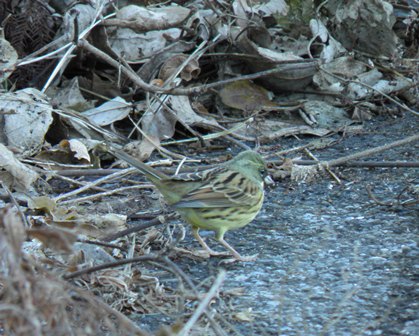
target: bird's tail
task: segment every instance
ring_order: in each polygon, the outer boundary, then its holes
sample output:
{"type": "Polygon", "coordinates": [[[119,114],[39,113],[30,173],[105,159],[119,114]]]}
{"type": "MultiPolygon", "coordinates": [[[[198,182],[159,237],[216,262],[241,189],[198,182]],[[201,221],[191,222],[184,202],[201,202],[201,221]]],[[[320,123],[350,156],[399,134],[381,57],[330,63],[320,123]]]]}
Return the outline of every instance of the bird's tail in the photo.
{"type": "Polygon", "coordinates": [[[107,151],[114,156],[119,159],[128,163],[139,170],[148,177],[151,181],[156,180],[160,180],[168,178],[168,176],[163,173],[162,173],[140,161],[136,159],[130,155],[126,153],[121,150],[110,147],[112,146],[107,146],[107,151]]]}

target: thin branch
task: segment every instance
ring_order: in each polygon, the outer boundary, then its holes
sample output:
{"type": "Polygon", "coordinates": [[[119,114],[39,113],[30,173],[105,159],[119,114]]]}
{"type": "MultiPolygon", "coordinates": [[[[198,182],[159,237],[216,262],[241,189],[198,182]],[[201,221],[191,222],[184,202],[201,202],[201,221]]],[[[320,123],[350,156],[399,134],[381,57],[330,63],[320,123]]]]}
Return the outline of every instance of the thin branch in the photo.
{"type": "MultiPolygon", "coordinates": [[[[406,161],[352,161],[348,162],[344,162],[340,164],[336,164],[333,166],[354,167],[377,168],[419,168],[419,161],[410,161],[412,162],[406,161]]],[[[314,165],[318,164],[318,161],[312,160],[293,160],[292,163],[299,165],[314,165]]]]}
{"type": "Polygon", "coordinates": [[[60,205],[65,205],[84,202],[91,201],[96,199],[105,197],[110,196],[115,194],[119,194],[128,190],[149,189],[153,187],[153,185],[149,184],[145,184],[143,185],[139,185],[124,187],[119,188],[104,192],[98,193],[92,195],[88,195],[83,197],[78,198],[60,202],[60,205]]]}
{"type": "Polygon", "coordinates": [[[212,299],[216,296],[220,289],[225,279],[227,274],[225,270],[220,270],[218,275],[211,288],[204,298],[198,306],[194,313],[188,321],[183,327],[179,333],[179,336],[188,335],[194,325],[198,320],[201,315],[205,312],[212,299]]]}
{"type": "Polygon", "coordinates": [[[404,145],[410,143],[412,143],[419,140],[419,134],[415,134],[406,138],[381,146],[376,147],[363,151],[353,154],[336,159],[328,161],[323,161],[319,163],[323,166],[328,166],[330,167],[340,165],[350,161],[366,157],[369,157],[380,152],[382,152],[392,148],[404,145]]]}
{"type": "Polygon", "coordinates": [[[150,261],[154,261],[158,260],[158,256],[150,254],[151,255],[148,255],[137,257],[126,259],[124,259],[112,262],[105,263],[91,267],[90,267],[77,271],[64,275],[63,274],[63,279],[67,280],[72,279],[78,277],[82,275],[92,273],[101,270],[109,268],[112,268],[124,265],[129,264],[140,262],[150,261]]]}
{"type": "Polygon", "coordinates": [[[62,200],[63,199],[76,195],[80,193],[88,190],[96,186],[113,179],[118,178],[132,172],[136,171],[136,169],[134,168],[128,168],[112,174],[101,178],[94,181],[80,188],[64,194],[58,196],[54,198],[54,201],[58,202],[62,200]]]}
{"type": "Polygon", "coordinates": [[[141,231],[147,228],[162,224],[174,218],[175,214],[173,213],[165,216],[159,216],[156,218],[152,220],[138,224],[129,228],[120,231],[102,238],[101,240],[107,242],[112,241],[127,235],[141,231]]]}

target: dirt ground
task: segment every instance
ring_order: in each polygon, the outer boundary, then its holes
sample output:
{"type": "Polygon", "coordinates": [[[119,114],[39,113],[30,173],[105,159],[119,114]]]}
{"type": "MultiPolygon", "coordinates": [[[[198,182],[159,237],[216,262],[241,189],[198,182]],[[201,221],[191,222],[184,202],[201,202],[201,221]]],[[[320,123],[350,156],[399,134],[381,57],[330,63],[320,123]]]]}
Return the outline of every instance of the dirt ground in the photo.
{"type": "MultiPolygon", "coordinates": [[[[260,254],[255,262],[218,266],[220,259],[196,260],[177,258],[176,263],[197,282],[216,276],[221,266],[228,271],[219,301],[213,305],[231,325],[225,329],[227,335],[419,335],[418,240],[418,205],[404,206],[396,203],[418,198],[413,190],[417,184],[417,168],[342,168],[333,170],[343,180],[340,186],[326,174],[309,183],[295,183],[287,179],[269,188],[263,210],[251,224],[239,231],[227,233],[226,238],[243,255],[260,254]],[[368,196],[367,185],[381,202],[394,204],[391,206],[378,205],[368,196]],[[240,287],[242,295],[225,298],[240,287]]],[[[402,117],[378,117],[366,124],[361,134],[347,134],[333,147],[313,152],[320,159],[336,158],[397,140],[417,132],[417,121],[414,116],[407,114],[402,117]]],[[[369,159],[373,160],[418,160],[417,143],[396,148],[369,159]]],[[[153,330],[153,324],[172,323],[175,319],[160,314],[151,314],[147,316],[132,316],[143,327],[153,330]]],[[[282,148],[289,148],[313,140],[308,138],[303,140],[289,139],[281,140],[282,148]]],[[[187,238],[179,244],[186,248],[196,245],[188,229],[187,238]]],[[[210,233],[205,236],[208,241],[210,233]]]]}

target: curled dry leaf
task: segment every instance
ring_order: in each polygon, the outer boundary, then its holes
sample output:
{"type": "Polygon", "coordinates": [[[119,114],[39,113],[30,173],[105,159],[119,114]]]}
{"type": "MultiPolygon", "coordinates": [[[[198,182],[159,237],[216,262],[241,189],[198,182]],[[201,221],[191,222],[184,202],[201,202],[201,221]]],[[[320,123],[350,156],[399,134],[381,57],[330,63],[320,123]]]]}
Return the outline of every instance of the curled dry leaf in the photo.
{"type": "Polygon", "coordinates": [[[89,155],[87,147],[80,141],[76,139],[72,139],[68,140],[65,140],[61,141],[59,145],[64,149],[69,149],[76,159],[80,161],[84,161],[85,162],[90,163],[90,155],[89,155]]]}
{"type": "Polygon", "coordinates": [[[173,56],[164,62],[159,72],[159,76],[158,76],[161,80],[166,81],[171,78],[177,76],[177,72],[180,70],[180,76],[183,80],[188,81],[198,77],[201,70],[198,62],[195,58],[190,60],[180,69],[181,65],[186,61],[189,56],[184,54],[179,54],[173,56]]]}
{"type": "Polygon", "coordinates": [[[83,263],[92,265],[96,265],[115,261],[115,259],[108,253],[103,249],[105,248],[95,245],[77,242],[73,245],[73,249],[75,253],[73,260],[75,265],[76,261],[78,264],[83,263]]]}
{"type": "Polygon", "coordinates": [[[155,30],[162,30],[178,26],[188,17],[191,11],[184,7],[178,6],[149,9],[134,5],[127,5],[117,12],[117,21],[114,19],[107,20],[107,24],[116,24],[120,27],[129,28],[138,33],[155,30]]]}
{"type": "Polygon", "coordinates": [[[27,233],[29,237],[34,238],[42,242],[44,246],[58,251],[68,252],[72,252],[72,245],[76,242],[77,238],[76,234],[70,231],[60,228],[47,226],[40,228],[35,228],[27,229],[27,233]]]}
{"type": "Polygon", "coordinates": [[[4,183],[5,182],[9,181],[8,187],[13,187],[18,190],[24,191],[28,191],[31,186],[37,179],[39,177],[37,173],[16,159],[13,153],[0,143],[0,168],[4,168],[5,172],[2,172],[1,179],[4,183]]]}
{"type": "Polygon", "coordinates": [[[258,79],[261,84],[273,91],[289,91],[301,89],[307,86],[311,81],[313,76],[317,70],[317,62],[312,60],[306,60],[296,54],[291,50],[282,53],[274,50],[270,35],[266,28],[260,26],[258,27],[252,27],[246,30],[246,34],[240,31],[234,31],[237,41],[237,47],[245,53],[255,56],[251,61],[247,60],[247,65],[252,72],[258,72],[277,68],[276,72],[258,79]]]}
{"type": "Polygon", "coordinates": [[[79,223],[77,230],[79,232],[94,238],[102,238],[119,231],[121,231],[127,228],[127,217],[128,216],[114,213],[110,213],[102,215],[94,214],[89,214],[77,215],[76,219],[79,223]]]}
{"type": "Polygon", "coordinates": [[[375,96],[380,92],[385,94],[389,94],[393,92],[402,91],[409,88],[413,83],[413,81],[405,77],[399,76],[394,80],[390,80],[382,79],[383,75],[381,72],[376,69],[372,69],[372,70],[359,75],[357,80],[361,83],[367,84],[367,86],[354,82],[348,83],[348,96],[353,99],[364,99],[375,96]]]}
{"type": "Polygon", "coordinates": [[[44,142],[44,138],[53,120],[52,115],[52,108],[44,94],[35,89],[29,88],[17,91],[5,93],[0,96],[0,110],[15,112],[12,114],[7,114],[3,116],[4,120],[3,125],[0,126],[0,139],[6,145],[14,147],[25,155],[31,155],[37,152],[44,142]]]}
{"type": "Polygon", "coordinates": [[[52,86],[48,89],[46,93],[52,100],[52,105],[64,109],[71,109],[77,111],[83,111],[90,108],[94,106],[94,101],[87,101],[82,94],[80,90],[79,81],[79,77],[75,77],[70,80],[65,80],[61,83],[60,87],[52,86]]]}
{"type": "MultiPolygon", "coordinates": [[[[87,146],[81,141],[76,139],[72,139],[68,140],[61,140],[60,143],[52,148],[48,148],[42,151],[36,155],[35,159],[42,161],[38,164],[45,165],[50,168],[57,169],[61,169],[75,166],[80,167],[84,165],[90,165],[91,161],[87,146]]],[[[87,143],[89,141],[84,141],[87,143]]]]}
{"type": "Polygon", "coordinates": [[[322,41],[323,45],[323,49],[320,54],[320,58],[325,64],[330,62],[339,55],[346,52],[346,49],[336,40],[330,35],[325,25],[319,20],[312,19],[310,22],[310,28],[312,33],[314,37],[318,37],[322,41]]]}
{"type": "Polygon", "coordinates": [[[345,89],[346,85],[340,81],[334,76],[330,74],[334,74],[344,78],[352,78],[365,72],[367,68],[365,63],[356,60],[352,57],[348,56],[343,56],[333,60],[329,63],[320,65],[320,70],[321,68],[327,71],[320,71],[314,75],[313,80],[314,84],[321,89],[336,92],[341,92],[345,89]]]}

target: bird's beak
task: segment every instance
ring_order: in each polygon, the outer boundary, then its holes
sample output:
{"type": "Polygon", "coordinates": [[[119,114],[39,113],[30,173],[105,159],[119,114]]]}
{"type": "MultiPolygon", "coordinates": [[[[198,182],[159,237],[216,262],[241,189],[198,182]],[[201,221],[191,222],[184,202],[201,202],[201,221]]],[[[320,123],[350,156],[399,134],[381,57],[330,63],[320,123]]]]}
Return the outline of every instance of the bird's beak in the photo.
{"type": "Polygon", "coordinates": [[[275,183],[271,177],[270,175],[266,175],[264,178],[264,183],[268,186],[274,185],[275,183]]]}

